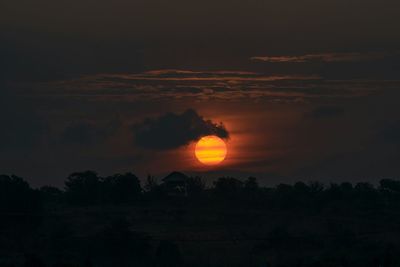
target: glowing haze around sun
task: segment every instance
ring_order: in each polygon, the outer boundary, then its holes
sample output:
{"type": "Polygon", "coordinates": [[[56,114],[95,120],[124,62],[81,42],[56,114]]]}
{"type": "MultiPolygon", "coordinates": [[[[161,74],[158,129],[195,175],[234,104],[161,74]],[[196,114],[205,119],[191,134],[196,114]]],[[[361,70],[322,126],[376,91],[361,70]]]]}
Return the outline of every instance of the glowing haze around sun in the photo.
{"type": "Polygon", "coordinates": [[[225,159],[227,152],[227,147],[225,142],[220,138],[214,135],[208,135],[210,136],[205,136],[200,139],[197,143],[195,147],[195,155],[198,160],[202,163],[206,165],[216,165],[220,163],[225,159]]]}

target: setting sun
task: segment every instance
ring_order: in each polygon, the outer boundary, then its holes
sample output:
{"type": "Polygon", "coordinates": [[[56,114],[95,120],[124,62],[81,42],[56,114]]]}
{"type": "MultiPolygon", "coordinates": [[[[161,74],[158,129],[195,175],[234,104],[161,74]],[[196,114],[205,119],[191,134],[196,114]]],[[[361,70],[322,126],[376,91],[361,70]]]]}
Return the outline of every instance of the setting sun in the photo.
{"type": "Polygon", "coordinates": [[[200,139],[197,143],[195,149],[195,154],[197,159],[202,163],[206,165],[215,165],[221,163],[225,159],[227,152],[227,147],[225,142],[220,138],[211,134],[210,136],[206,136],[200,139]]]}

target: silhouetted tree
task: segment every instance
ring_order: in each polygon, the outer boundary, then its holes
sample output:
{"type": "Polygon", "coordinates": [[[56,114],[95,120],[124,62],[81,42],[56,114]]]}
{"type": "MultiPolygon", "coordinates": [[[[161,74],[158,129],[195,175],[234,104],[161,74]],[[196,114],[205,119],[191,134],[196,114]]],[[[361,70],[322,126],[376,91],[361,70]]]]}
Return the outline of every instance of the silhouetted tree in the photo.
{"type": "Polygon", "coordinates": [[[354,189],[358,192],[361,193],[369,193],[374,191],[374,186],[372,184],[365,182],[359,182],[361,183],[357,183],[354,189]]]}
{"type": "Polygon", "coordinates": [[[293,187],[293,192],[294,196],[293,201],[296,202],[291,205],[307,209],[310,209],[311,203],[311,194],[310,192],[311,190],[309,186],[303,182],[296,182],[293,187]]]}
{"type": "Polygon", "coordinates": [[[326,190],[325,195],[331,200],[335,200],[341,198],[342,194],[341,186],[335,183],[331,183],[329,187],[326,190]]]}
{"type": "Polygon", "coordinates": [[[63,194],[64,192],[58,188],[51,186],[44,186],[39,189],[39,191],[41,196],[44,201],[48,203],[60,203],[63,199],[63,194]]]}
{"type": "Polygon", "coordinates": [[[165,195],[165,191],[162,185],[159,184],[157,180],[154,176],[148,175],[144,186],[145,194],[147,197],[147,199],[156,200],[164,197],[165,195]]]}
{"type": "Polygon", "coordinates": [[[112,176],[105,178],[102,184],[102,194],[104,199],[107,203],[120,204],[125,204],[132,203],[138,200],[141,196],[142,190],[139,179],[135,175],[131,173],[127,173],[125,174],[116,174],[112,176]]]}
{"type": "Polygon", "coordinates": [[[91,205],[99,203],[101,184],[101,180],[98,176],[96,172],[90,171],[86,171],[84,172],[77,172],[70,175],[65,182],[65,191],[67,199],[70,203],[80,205],[91,205]]]}
{"type": "Polygon", "coordinates": [[[240,193],[243,187],[243,182],[235,178],[231,177],[222,177],[215,181],[214,184],[214,189],[217,194],[224,195],[234,195],[240,193]]]}
{"type": "Polygon", "coordinates": [[[344,182],[340,184],[340,189],[343,194],[347,195],[351,194],[353,189],[353,185],[351,183],[347,182],[344,182]]]}
{"type": "Polygon", "coordinates": [[[205,184],[201,177],[197,176],[193,177],[189,177],[186,182],[187,182],[187,191],[189,195],[198,195],[204,191],[206,185],[205,184]]]}
{"type": "Polygon", "coordinates": [[[296,193],[301,194],[306,194],[310,193],[310,189],[309,186],[308,186],[303,182],[296,182],[293,187],[296,192],[296,193]]]}
{"type": "Polygon", "coordinates": [[[295,195],[294,196],[293,191],[294,193],[293,186],[286,184],[278,184],[275,189],[275,193],[274,196],[280,208],[286,209],[291,208],[296,205],[295,199],[294,201],[295,195]]]}
{"type": "Polygon", "coordinates": [[[359,184],[358,182],[354,188],[355,193],[354,198],[354,199],[358,208],[371,210],[372,209],[376,209],[382,205],[383,205],[383,199],[379,197],[379,192],[376,190],[372,184],[365,182],[360,182],[359,184]]]}
{"type": "Polygon", "coordinates": [[[309,183],[310,193],[315,196],[322,192],[324,189],[324,185],[322,183],[315,181],[309,183]]]}
{"type": "Polygon", "coordinates": [[[144,189],[146,192],[150,192],[155,190],[159,185],[155,177],[154,176],[148,175],[146,179],[145,186],[144,184],[144,189]]]}
{"type": "Polygon", "coordinates": [[[390,179],[382,179],[380,182],[380,189],[388,192],[395,193],[400,193],[400,181],[398,181],[390,179]]]}
{"type": "Polygon", "coordinates": [[[276,187],[276,192],[279,194],[288,194],[292,192],[293,187],[291,185],[285,184],[278,184],[276,187]]]}
{"type": "Polygon", "coordinates": [[[244,187],[246,191],[254,192],[258,190],[259,188],[259,186],[256,178],[254,177],[248,177],[246,181],[244,183],[244,187]]]}
{"type": "Polygon", "coordinates": [[[30,187],[30,185],[20,177],[14,175],[10,176],[4,175],[0,175],[0,212],[33,212],[38,211],[41,207],[40,197],[38,193],[30,187]]]}

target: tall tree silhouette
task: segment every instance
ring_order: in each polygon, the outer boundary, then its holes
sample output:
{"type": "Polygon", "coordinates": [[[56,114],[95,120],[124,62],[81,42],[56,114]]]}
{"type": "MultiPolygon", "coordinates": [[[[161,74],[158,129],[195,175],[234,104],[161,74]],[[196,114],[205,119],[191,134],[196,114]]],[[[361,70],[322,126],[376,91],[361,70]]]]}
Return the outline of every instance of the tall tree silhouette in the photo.
{"type": "Polygon", "coordinates": [[[380,182],[380,189],[388,192],[395,193],[400,193],[400,181],[398,181],[390,179],[382,179],[380,182]]]}
{"type": "Polygon", "coordinates": [[[254,177],[248,177],[246,181],[244,183],[244,187],[247,191],[254,192],[258,190],[259,188],[259,186],[256,178],[254,177]]]}
{"type": "Polygon", "coordinates": [[[231,177],[222,177],[215,181],[214,183],[215,191],[217,194],[224,195],[232,195],[240,193],[243,187],[243,182],[235,178],[231,177]]]}
{"type": "Polygon", "coordinates": [[[132,203],[138,200],[141,196],[142,190],[139,179],[134,174],[130,173],[124,174],[116,174],[112,176],[105,178],[102,184],[102,194],[106,201],[115,204],[125,204],[132,203]]]}
{"type": "Polygon", "coordinates": [[[205,189],[206,186],[204,181],[203,181],[201,177],[197,176],[193,177],[189,177],[187,180],[187,190],[189,195],[198,195],[202,193],[205,189]]]}
{"type": "Polygon", "coordinates": [[[30,186],[23,178],[13,175],[9,176],[5,175],[0,175],[0,212],[35,212],[40,208],[41,204],[39,194],[34,190],[30,186]]]}
{"type": "Polygon", "coordinates": [[[99,203],[100,197],[100,192],[101,180],[98,176],[96,172],[90,171],[83,172],[77,172],[70,175],[65,182],[65,188],[67,200],[72,204],[83,205],[91,205],[99,203]]]}

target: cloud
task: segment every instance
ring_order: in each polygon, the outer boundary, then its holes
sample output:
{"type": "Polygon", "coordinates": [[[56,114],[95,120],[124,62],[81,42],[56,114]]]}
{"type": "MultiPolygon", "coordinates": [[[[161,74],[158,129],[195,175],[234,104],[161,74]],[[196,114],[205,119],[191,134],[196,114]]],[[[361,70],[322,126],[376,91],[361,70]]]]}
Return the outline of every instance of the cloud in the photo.
{"type": "Polygon", "coordinates": [[[63,144],[84,145],[91,145],[103,142],[114,134],[120,126],[120,122],[116,120],[111,121],[103,125],[98,125],[92,122],[82,121],[72,123],[65,128],[63,132],[61,137],[61,141],[63,144]]]}
{"type": "Polygon", "coordinates": [[[344,110],[342,108],[333,106],[321,106],[314,109],[310,112],[306,114],[306,117],[310,117],[316,119],[320,119],[333,118],[338,117],[344,114],[344,110]]]}
{"type": "MultiPolygon", "coordinates": [[[[76,79],[36,83],[24,83],[14,84],[15,88],[25,95],[35,97],[47,97],[61,99],[72,99],[96,101],[131,102],[156,101],[162,100],[171,101],[206,101],[210,100],[221,101],[241,101],[248,100],[256,102],[262,101],[276,103],[316,102],[320,99],[347,98],[365,96],[380,90],[393,88],[397,89],[400,81],[360,79],[353,80],[345,79],[325,79],[317,75],[273,75],[242,71],[229,71],[223,70],[215,71],[172,70],[166,69],[137,73],[123,73],[87,75],[76,79]]],[[[340,66],[341,72],[345,72],[344,67],[340,66]]]]}
{"type": "Polygon", "coordinates": [[[109,79],[113,79],[116,81],[126,80],[137,81],[161,81],[170,82],[179,81],[220,82],[271,82],[285,80],[299,80],[320,79],[316,76],[286,75],[265,75],[254,72],[242,71],[229,71],[225,70],[215,71],[205,71],[175,70],[167,70],[157,70],[140,73],[130,74],[103,74],[101,78],[109,79]]]}
{"type": "Polygon", "coordinates": [[[232,71],[228,70],[206,71],[195,71],[191,70],[169,69],[160,69],[158,70],[151,70],[138,75],[136,76],[141,77],[162,77],[160,76],[168,77],[172,77],[176,76],[180,77],[183,75],[191,76],[195,75],[202,76],[219,76],[232,75],[236,76],[249,75],[257,75],[259,74],[255,72],[245,71],[232,71]]]}
{"type": "Polygon", "coordinates": [[[229,134],[223,123],[215,123],[210,120],[206,120],[194,110],[189,109],[181,114],[167,113],[157,118],[148,118],[139,123],[132,126],[132,130],[134,135],[135,141],[138,146],[149,149],[160,150],[165,150],[177,148],[188,144],[193,141],[195,141],[206,135],[216,135],[222,138],[229,138],[229,134]]]}
{"type": "Polygon", "coordinates": [[[317,62],[351,62],[366,61],[382,59],[386,56],[386,54],[380,53],[322,53],[318,54],[309,54],[297,56],[254,56],[249,59],[256,61],[261,61],[273,63],[294,63],[317,62]]]}

